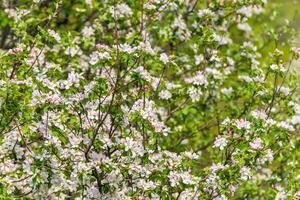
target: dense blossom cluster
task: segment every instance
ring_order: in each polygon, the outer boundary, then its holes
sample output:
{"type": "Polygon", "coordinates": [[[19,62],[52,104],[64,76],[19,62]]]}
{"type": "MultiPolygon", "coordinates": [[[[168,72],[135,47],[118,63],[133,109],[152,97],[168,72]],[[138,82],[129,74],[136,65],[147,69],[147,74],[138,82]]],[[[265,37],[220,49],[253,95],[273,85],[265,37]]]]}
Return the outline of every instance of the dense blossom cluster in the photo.
{"type": "Polygon", "coordinates": [[[215,0],[211,1],[185,0],[118,0],[110,1],[76,0],[72,1],[26,0],[15,1],[3,0],[0,13],[1,40],[0,47],[0,199],[98,199],[115,200],[136,199],[143,200],[176,199],[183,200],[206,199],[222,200],[229,199],[300,199],[299,135],[300,113],[300,102],[297,96],[298,82],[291,65],[300,55],[299,47],[293,47],[284,39],[293,37],[289,23],[271,25],[270,20],[276,20],[272,7],[266,0],[215,0]]]}

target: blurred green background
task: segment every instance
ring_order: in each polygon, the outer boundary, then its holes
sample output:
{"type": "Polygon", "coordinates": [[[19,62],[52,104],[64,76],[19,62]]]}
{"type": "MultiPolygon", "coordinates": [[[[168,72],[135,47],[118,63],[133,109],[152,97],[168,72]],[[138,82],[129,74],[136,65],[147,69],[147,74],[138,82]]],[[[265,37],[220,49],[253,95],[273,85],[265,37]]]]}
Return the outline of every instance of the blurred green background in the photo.
{"type": "MultiPolygon", "coordinates": [[[[282,20],[288,19],[288,20],[292,21],[294,29],[295,28],[299,33],[300,31],[300,0],[268,0],[271,2],[276,2],[279,7],[279,16],[282,16],[282,20]]],[[[299,47],[300,47],[300,34],[297,34],[296,38],[293,39],[294,46],[299,47]]],[[[300,60],[293,62],[293,66],[296,70],[300,75],[300,60]]]]}

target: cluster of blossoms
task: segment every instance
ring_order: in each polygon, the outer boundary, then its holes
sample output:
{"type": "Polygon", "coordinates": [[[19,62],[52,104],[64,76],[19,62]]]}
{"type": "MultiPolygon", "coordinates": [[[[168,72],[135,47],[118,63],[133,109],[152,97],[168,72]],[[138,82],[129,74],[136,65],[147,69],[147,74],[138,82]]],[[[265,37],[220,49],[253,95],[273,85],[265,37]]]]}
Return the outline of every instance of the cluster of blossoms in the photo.
{"type": "Polygon", "coordinates": [[[298,83],[292,68],[293,61],[300,56],[299,47],[292,48],[283,38],[292,38],[288,25],[272,24],[277,18],[269,16],[274,14],[272,9],[268,9],[266,0],[219,0],[209,1],[187,0],[122,0],[108,1],[78,0],[70,1],[28,0],[16,1],[2,0],[0,8],[0,26],[1,30],[0,55],[0,198],[7,199],[91,199],[116,200],[136,199],[143,200],[175,199],[184,200],[207,199],[221,200],[230,199],[300,199],[299,147],[300,103],[297,93],[298,83]]]}

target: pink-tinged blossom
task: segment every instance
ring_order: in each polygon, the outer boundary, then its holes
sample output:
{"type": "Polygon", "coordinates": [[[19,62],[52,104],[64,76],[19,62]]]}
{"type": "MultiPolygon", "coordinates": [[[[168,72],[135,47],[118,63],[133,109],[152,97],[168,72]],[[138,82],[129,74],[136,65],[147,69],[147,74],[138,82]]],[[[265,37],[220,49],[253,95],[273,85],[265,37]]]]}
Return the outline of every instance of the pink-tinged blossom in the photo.
{"type": "Polygon", "coordinates": [[[131,110],[131,113],[136,112],[138,111],[141,115],[143,119],[149,120],[156,132],[161,132],[166,135],[167,134],[171,131],[170,130],[163,122],[159,120],[158,115],[157,109],[154,107],[154,103],[153,101],[138,99],[134,104],[131,110]]]}
{"type": "Polygon", "coordinates": [[[274,158],[273,153],[271,149],[268,149],[264,151],[264,155],[262,157],[258,158],[257,163],[261,164],[262,165],[266,163],[267,162],[271,163],[272,162],[274,158]]]}
{"type": "Polygon", "coordinates": [[[169,175],[168,176],[171,186],[174,187],[178,186],[181,183],[179,182],[183,182],[185,184],[189,185],[193,185],[197,183],[197,179],[199,178],[195,177],[194,177],[187,172],[179,173],[175,173],[171,171],[169,175]]]}
{"type": "Polygon", "coordinates": [[[247,130],[251,128],[251,122],[246,121],[248,120],[241,119],[237,119],[235,122],[235,126],[238,127],[236,128],[240,130],[243,129],[247,130]]]}
{"type": "Polygon", "coordinates": [[[208,82],[202,71],[197,71],[195,76],[188,78],[185,79],[185,82],[195,84],[193,85],[199,86],[204,85],[204,86],[208,85],[208,82]]]}
{"type": "Polygon", "coordinates": [[[245,180],[248,180],[250,178],[250,174],[251,170],[249,167],[243,166],[240,170],[241,178],[240,176],[241,180],[247,181],[245,180]]]}
{"type": "Polygon", "coordinates": [[[300,54],[300,47],[293,47],[292,50],[294,52],[297,54],[300,54]]]}
{"type": "Polygon", "coordinates": [[[212,164],[212,166],[210,168],[213,174],[215,174],[219,171],[224,169],[228,166],[226,166],[221,163],[216,163],[218,164],[212,164]]]}
{"type": "Polygon", "coordinates": [[[267,119],[267,115],[265,111],[263,110],[255,110],[251,112],[251,115],[256,119],[266,120],[267,119]]]}
{"type": "Polygon", "coordinates": [[[262,142],[263,143],[261,139],[260,138],[256,138],[255,140],[249,143],[250,147],[254,150],[259,150],[263,148],[262,142]]]}

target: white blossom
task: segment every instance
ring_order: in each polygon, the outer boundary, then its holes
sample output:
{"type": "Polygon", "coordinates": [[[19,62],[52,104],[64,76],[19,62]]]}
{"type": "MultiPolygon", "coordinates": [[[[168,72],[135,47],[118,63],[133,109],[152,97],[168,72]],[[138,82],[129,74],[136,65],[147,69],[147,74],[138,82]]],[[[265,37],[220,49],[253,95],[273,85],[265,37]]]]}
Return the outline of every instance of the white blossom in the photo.
{"type": "Polygon", "coordinates": [[[169,58],[167,54],[163,53],[159,56],[161,57],[159,58],[161,62],[164,62],[162,63],[167,64],[169,62],[169,58]]]}
{"type": "Polygon", "coordinates": [[[90,26],[86,26],[82,29],[82,33],[84,37],[89,37],[93,35],[94,35],[94,29],[90,26]]]}
{"type": "Polygon", "coordinates": [[[172,94],[167,90],[163,90],[159,92],[159,97],[162,99],[167,100],[171,98],[172,96],[172,94]]]}
{"type": "Polygon", "coordinates": [[[228,141],[227,140],[224,136],[220,136],[219,134],[215,140],[213,147],[218,148],[221,150],[225,150],[224,149],[227,145],[228,141]]]}
{"type": "Polygon", "coordinates": [[[50,36],[54,38],[57,42],[60,42],[61,40],[61,38],[59,34],[54,31],[55,30],[48,29],[48,32],[50,36]]]}
{"type": "Polygon", "coordinates": [[[122,3],[120,4],[119,4],[115,6],[110,7],[110,12],[112,16],[121,17],[129,16],[133,14],[132,13],[131,9],[127,4],[123,3],[122,3]]]}

